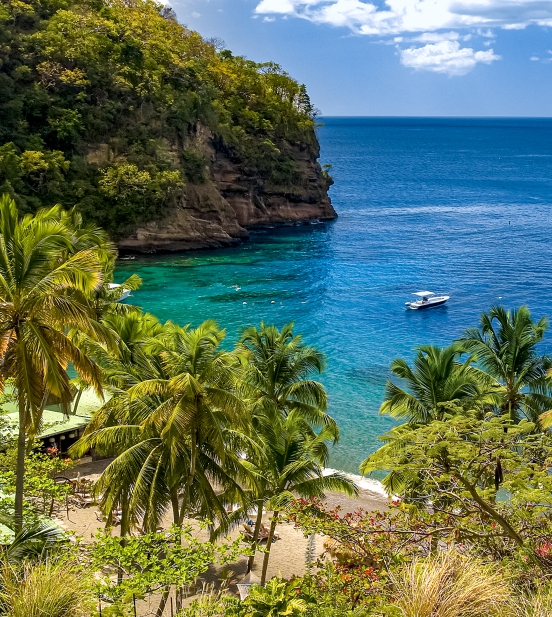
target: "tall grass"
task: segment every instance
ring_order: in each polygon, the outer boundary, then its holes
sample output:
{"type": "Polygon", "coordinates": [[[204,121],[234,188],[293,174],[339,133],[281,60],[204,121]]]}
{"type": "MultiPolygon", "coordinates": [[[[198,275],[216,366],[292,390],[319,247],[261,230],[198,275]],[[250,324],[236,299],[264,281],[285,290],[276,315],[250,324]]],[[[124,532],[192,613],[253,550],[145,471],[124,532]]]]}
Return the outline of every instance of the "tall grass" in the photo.
{"type": "Polygon", "coordinates": [[[522,604],[519,611],[516,613],[521,617],[552,617],[552,590],[548,590],[538,589],[536,593],[530,597],[525,599],[522,604]]]}
{"type": "Polygon", "coordinates": [[[12,617],[82,617],[90,615],[95,608],[90,579],[73,563],[54,563],[47,561],[42,563],[28,564],[18,567],[5,564],[0,568],[0,611],[12,617]]]}
{"type": "Polygon", "coordinates": [[[510,591],[507,584],[499,575],[472,558],[463,556],[453,551],[448,551],[435,558],[415,561],[396,577],[395,584],[395,604],[400,610],[403,617],[509,617],[513,615],[510,591]]]}

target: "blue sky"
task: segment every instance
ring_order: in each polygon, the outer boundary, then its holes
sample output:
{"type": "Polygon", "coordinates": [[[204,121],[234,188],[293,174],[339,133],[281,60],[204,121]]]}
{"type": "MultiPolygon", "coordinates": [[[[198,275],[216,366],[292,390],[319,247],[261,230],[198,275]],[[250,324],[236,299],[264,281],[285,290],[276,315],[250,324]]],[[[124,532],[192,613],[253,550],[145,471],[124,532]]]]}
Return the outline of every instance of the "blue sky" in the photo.
{"type": "Polygon", "coordinates": [[[313,103],[326,115],[513,116],[552,116],[552,0],[173,0],[171,4],[181,21],[207,38],[218,37],[235,53],[257,61],[274,60],[296,79],[306,84],[313,103]]]}

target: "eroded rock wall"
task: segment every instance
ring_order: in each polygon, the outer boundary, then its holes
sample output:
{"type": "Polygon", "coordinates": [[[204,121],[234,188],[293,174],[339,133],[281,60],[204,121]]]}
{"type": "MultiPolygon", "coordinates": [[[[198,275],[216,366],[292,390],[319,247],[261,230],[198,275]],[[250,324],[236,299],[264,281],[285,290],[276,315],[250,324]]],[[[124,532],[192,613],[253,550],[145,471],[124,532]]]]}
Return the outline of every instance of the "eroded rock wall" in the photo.
{"type": "Polygon", "coordinates": [[[306,146],[290,146],[290,153],[296,164],[301,182],[295,186],[284,187],[271,185],[262,179],[246,172],[243,165],[238,161],[232,160],[227,153],[216,150],[212,136],[205,130],[198,130],[194,136],[194,146],[206,153],[209,163],[205,182],[201,184],[187,184],[177,205],[162,219],[141,225],[117,243],[123,252],[138,252],[179,251],[193,249],[226,246],[238,243],[248,236],[248,229],[265,226],[292,224],[299,221],[318,220],[331,220],[337,217],[328,195],[328,185],[317,159],[319,155],[318,149],[306,146]]]}

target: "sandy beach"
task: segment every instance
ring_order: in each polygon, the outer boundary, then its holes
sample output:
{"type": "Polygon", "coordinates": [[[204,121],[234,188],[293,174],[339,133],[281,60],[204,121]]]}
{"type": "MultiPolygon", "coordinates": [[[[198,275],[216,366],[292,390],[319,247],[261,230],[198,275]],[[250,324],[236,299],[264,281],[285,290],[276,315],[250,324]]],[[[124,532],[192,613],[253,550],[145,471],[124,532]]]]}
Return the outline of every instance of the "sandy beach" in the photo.
{"type": "MultiPolygon", "coordinates": [[[[276,575],[288,578],[294,575],[301,576],[306,572],[306,556],[308,541],[300,530],[295,529],[293,525],[283,523],[278,525],[279,538],[272,546],[268,572],[269,578],[276,575]]],[[[63,528],[74,532],[86,542],[90,542],[98,530],[103,528],[105,524],[99,520],[97,506],[91,504],[85,507],[70,507],[68,517],[65,511],[58,512],[56,520],[63,528]]],[[[361,508],[368,511],[387,509],[387,500],[383,495],[363,489],[357,498],[350,498],[340,494],[328,494],[325,504],[330,508],[340,507],[343,513],[356,511],[361,508]]],[[[78,477],[96,480],[110,460],[93,461],[85,459],[66,475],[71,478],[78,477]]],[[[236,593],[236,585],[246,574],[246,557],[241,557],[239,561],[231,567],[231,574],[229,578],[231,592],[236,593]]],[[[204,585],[219,584],[219,569],[213,568],[198,581],[197,591],[200,592],[204,585]]],[[[147,615],[154,611],[157,604],[156,598],[151,598],[149,602],[139,602],[138,611],[141,615],[147,615]]],[[[318,536],[314,539],[316,555],[323,554],[323,536],[318,536]]],[[[207,532],[199,529],[196,521],[188,521],[196,529],[199,538],[207,541],[207,532]]],[[[263,555],[258,555],[253,572],[260,577],[263,555]]],[[[170,513],[162,524],[166,528],[171,527],[170,513]]],[[[270,521],[270,513],[266,513],[263,522],[268,525],[270,521]]],[[[235,528],[229,537],[236,537],[240,530],[235,528]]],[[[119,527],[114,527],[113,532],[118,533],[119,527]]]]}

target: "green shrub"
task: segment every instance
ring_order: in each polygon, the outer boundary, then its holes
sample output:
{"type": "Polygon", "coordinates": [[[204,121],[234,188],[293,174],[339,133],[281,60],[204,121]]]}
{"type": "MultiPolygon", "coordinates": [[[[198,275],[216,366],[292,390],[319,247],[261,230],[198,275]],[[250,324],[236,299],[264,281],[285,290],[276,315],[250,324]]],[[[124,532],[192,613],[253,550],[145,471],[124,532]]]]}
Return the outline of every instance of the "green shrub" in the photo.
{"type": "Polygon", "coordinates": [[[207,179],[207,169],[208,161],[206,156],[197,150],[187,149],[182,151],[181,156],[182,164],[185,177],[191,184],[203,184],[207,179]]]}
{"type": "Polygon", "coordinates": [[[0,582],[2,586],[0,601],[4,612],[11,617],[78,617],[91,614],[95,607],[94,596],[91,577],[74,562],[53,562],[47,561],[35,564],[29,563],[19,567],[4,565],[0,571],[0,582]]]}

